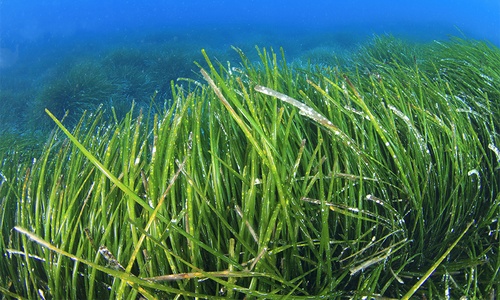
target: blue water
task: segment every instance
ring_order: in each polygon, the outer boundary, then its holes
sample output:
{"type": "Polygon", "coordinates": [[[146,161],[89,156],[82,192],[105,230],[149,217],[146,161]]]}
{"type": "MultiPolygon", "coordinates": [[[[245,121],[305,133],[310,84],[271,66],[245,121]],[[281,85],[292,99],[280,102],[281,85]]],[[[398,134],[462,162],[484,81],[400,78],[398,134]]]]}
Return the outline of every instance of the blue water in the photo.
{"type": "MultiPolygon", "coordinates": [[[[400,30],[402,25],[404,33],[420,35],[424,33],[429,37],[437,36],[456,26],[471,37],[490,40],[496,43],[500,43],[500,0],[490,0],[400,1],[328,1],[324,0],[300,1],[271,0],[237,1],[146,1],[118,1],[92,0],[78,1],[2,0],[0,4],[1,11],[0,36],[3,42],[33,42],[50,37],[61,38],[74,37],[81,33],[104,34],[126,34],[130,30],[160,30],[166,27],[182,30],[212,27],[229,28],[240,26],[279,27],[283,29],[291,27],[315,30],[339,31],[344,27],[362,27],[366,30],[383,31],[400,30]]],[[[448,34],[456,34],[451,30],[448,34]]],[[[238,33],[246,35],[244,31],[238,33]]]]}
{"type": "MultiPolygon", "coordinates": [[[[78,63],[93,61],[95,65],[109,68],[110,53],[133,51],[144,63],[143,72],[150,72],[168,64],[164,61],[175,57],[177,66],[164,74],[155,73],[142,83],[136,83],[142,90],[130,83],[119,86],[126,92],[104,94],[102,101],[139,101],[154,90],[164,91],[161,97],[168,98],[169,81],[179,76],[196,77],[196,67],[192,61],[201,61],[200,48],[206,48],[210,54],[223,61],[237,58],[230,46],[235,45],[251,55],[255,54],[254,45],[265,47],[284,47],[286,55],[292,60],[315,49],[322,49],[350,51],[367,40],[374,34],[388,34],[418,42],[427,42],[435,39],[446,40],[450,35],[485,40],[500,47],[500,0],[392,1],[328,1],[324,0],[298,1],[271,0],[235,1],[203,1],[199,0],[173,1],[124,1],[88,0],[82,1],[46,0],[0,0],[0,127],[0,131],[24,126],[36,119],[36,111],[45,105],[49,87],[58,84],[78,63]]],[[[111,85],[117,87],[116,82],[126,80],[122,78],[111,78],[111,85]]],[[[109,71],[103,77],[114,77],[109,71]]]]}

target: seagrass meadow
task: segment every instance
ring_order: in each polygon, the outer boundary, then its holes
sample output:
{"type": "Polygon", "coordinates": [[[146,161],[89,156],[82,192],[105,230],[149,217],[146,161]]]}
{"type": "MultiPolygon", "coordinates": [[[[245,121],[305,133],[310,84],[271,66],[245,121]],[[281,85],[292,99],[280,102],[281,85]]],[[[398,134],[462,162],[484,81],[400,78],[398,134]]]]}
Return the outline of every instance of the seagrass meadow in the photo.
{"type": "MultiPolygon", "coordinates": [[[[500,207],[500,49],[485,42],[454,38],[447,41],[412,45],[391,37],[376,37],[349,57],[338,57],[338,64],[321,64],[304,61],[286,62],[284,51],[256,48],[260,60],[251,62],[240,49],[234,49],[241,57],[240,63],[217,63],[203,50],[205,61],[198,63],[198,75],[173,82],[171,100],[161,104],[152,97],[151,111],[133,106],[124,118],[108,118],[102,109],[85,113],[74,127],[68,128],[47,110],[56,127],[39,149],[3,145],[1,156],[0,201],[0,291],[5,299],[406,299],[495,299],[500,291],[500,207]]],[[[1,141],[14,145],[12,137],[1,141]]]]}

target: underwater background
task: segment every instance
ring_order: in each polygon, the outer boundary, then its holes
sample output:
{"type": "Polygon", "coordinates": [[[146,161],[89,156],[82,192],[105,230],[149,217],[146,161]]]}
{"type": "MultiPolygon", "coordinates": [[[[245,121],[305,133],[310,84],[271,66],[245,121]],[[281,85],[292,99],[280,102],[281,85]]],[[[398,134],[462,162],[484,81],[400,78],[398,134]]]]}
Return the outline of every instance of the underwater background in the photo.
{"type": "Polygon", "coordinates": [[[60,118],[69,110],[68,123],[79,118],[81,112],[102,103],[116,107],[123,105],[125,112],[133,100],[139,103],[149,103],[151,94],[157,90],[160,99],[165,100],[171,96],[170,81],[182,77],[200,77],[191,70],[197,69],[192,62],[201,60],[200,49],[205,48],[220,61],[240,61],[232,46],[240,48],[250,57],[256,57],[254,47],[283,47],[288,61],[295,61],[330,64],[332,55],[347,57],[372,36],[388,34],[414,42],[423,43],[455,36],[484,40],[495,45],[500,45],[500,0],[465,1],[290,1],[55,1],[27,1],[0,1],[0,123],[2,132],[33,132],[51,123],[42,109],[49,108],[60,118]]]}
{"type": "Polygon", "coordinates": [[[500,1],[106,1],[0,0],[0,299],[284,299],[500,299],[500,1]]]}

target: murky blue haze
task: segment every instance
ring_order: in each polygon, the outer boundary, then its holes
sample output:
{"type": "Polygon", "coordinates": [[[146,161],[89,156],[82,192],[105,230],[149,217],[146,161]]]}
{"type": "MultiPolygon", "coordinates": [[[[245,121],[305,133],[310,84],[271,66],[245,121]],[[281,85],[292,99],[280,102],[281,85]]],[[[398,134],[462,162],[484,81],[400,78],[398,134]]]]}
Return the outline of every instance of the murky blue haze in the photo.
{"type": "Polygon", "coordinates": [[[115,104],[145,101],[154,90],[159,90],[161,97],[168,98],[170,81],[180,76],[197,77],[194,61],[202,61],[199,49],[206,48],[210,55],[226,60],[237,59],[230,45],[240,47],[251,56],[255,54],[254,46],[269,47],[284,47],[288,60],[300,59],[317,50],[336,52],[348,51],[365,42],[374,34],[388,34],[418,42],[427,42],[437,39],[446,40],[450,35],[490,41],[495,46],[500,46],[500,0],[392,1],[328,1],[324,0],[298,1],[271,0],[237,1],[188,1],[128,1],[0,0],[0,122],[2,131],[37,126],[44,117],[38,113],[45,106],[57,106],[62,111],[69,102],[75,100],[82,91],[72,95],[63,95],[59,102],[48,103],[48,98],[54,99],[54,86],[69,94],[62,85],[66,77],[81,70],[83,64],[89,73],[95,69],[103,72],[102,77],[109,81],[109,90],[97,92],[94,100],[115,104]],[[124,65],[142,62],[141,72],[148,78],[134,77],[135,83],[127,75],[124,65]]]}

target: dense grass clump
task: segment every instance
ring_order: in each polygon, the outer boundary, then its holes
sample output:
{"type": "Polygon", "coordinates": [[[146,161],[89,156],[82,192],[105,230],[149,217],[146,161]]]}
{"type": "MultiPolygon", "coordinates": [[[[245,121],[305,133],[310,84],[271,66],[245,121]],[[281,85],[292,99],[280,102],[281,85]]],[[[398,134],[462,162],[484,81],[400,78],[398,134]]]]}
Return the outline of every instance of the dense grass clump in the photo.
{"type": "Polygon", "coordinates": [[[224,298],[306,299],[329,298],[408,298],[416,294],[426,298],[495,297],[500,281],[499,207],[500,201],[500,123],[500,50],[483,42],[457,40],[416,47],[388,38],[399,50],[388,55],[384,39],[376,39],[350,67],[311,64],[293,68],[275,53],[258,49],[260,63],[250,62],[240,49],[241,65],[214,64],[206,53],[198,80],[185,79],[172,86],[174,100],[154,115],[133,107],[123,119],[108,122],[101,111],[83,116],[71,133],[48,111],[57,128],[36,160],[20,159],[20,152],[12,151],[2,157],[0,194],[1,208],[0,271],[0,291],[8,297],[70,299],[93,298],[224,298]]]}
{"type": "Polygon", "coordinates": [[[45,59],[40,59],[39,66],[31,64],[27,67],[13,70],[11,74],[2,74],[0,100],[3,105],[8,105],[9,109],[0,111],[0,122],[4,125],[0,134],[11,131],[27,132],[37,130],[48,132],[53,126],[53,122],[44,112],[45,108],[51,110],[58,119],[64,118],[65,125],[70,128],[76,125],[84,111],[93,111],[102,106],[105,118],[113,117],[111,106],[117,119],[122,119],[129,110],[131,102],[135,102],[138,107],[148,109],[151,103],[151,95],[155,94],[159,102],[168,99],[172,94],[170,82],[180,77],[192,76],[195,57],[200,58],[199,47],[188,45],[179,46],[170,44],[147,45],[128,45],[128,47],[111,44],[101,49],[74,53],[62,51],[52,55],[59,58],[55,64],[43,63],[45,59]]]}
{"type": "Polygon", "coordinates": [[[49,119],[42,115],[44,108],[50,108],[58,118],[62,118],[68,112],[67,121],[72,124],[77,123],[84,111],[96,109],[102,102],[107,100],[113,93],[116,87],[114,83],[104,73],[102,65],[92,60],[85,60],[77,63],[68,68],[61,69],[50,83],[45,86],[36,100],[33,106],[34,111],[38,112],[35,116],[34,120],[38,125],[41,123],[48,123],[49,119]]]}

